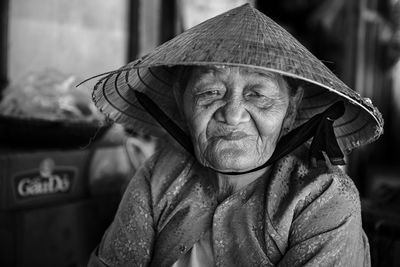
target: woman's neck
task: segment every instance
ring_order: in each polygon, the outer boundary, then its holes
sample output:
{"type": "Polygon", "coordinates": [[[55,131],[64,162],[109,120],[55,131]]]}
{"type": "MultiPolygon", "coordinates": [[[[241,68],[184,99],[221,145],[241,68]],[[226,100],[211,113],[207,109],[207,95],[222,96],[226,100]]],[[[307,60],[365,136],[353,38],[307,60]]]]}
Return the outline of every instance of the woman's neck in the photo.
{"type": "Polygon", "coordinates": [[[227,194],[231,194],[237,191],[246,186],[269,171],[269,167],[265,168],[254,172],[244,174],[236,175],[231,175],[218,173],[217,176],[218,178],[219,192],[225,195],[227,194]]]}

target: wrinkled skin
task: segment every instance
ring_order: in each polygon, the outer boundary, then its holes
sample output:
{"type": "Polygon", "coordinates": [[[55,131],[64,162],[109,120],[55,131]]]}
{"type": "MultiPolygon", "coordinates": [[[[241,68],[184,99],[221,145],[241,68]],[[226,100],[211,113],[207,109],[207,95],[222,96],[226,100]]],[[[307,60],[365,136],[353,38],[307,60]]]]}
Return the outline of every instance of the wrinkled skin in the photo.
{"type": "Polygon", "coordinates": [[[259,166],[268,160],[272,154],[281,135],[291,127],[295,117],[297,105],[301,98],[301,93],[291,94],[287,84],[281,76],[265,71],[247,68],[223,66],[225,67],[197,67],[193,68],[183,94],[183,111],[193,142],[196,156],[203,165],[222,171],[246,171],[259,166]]]}

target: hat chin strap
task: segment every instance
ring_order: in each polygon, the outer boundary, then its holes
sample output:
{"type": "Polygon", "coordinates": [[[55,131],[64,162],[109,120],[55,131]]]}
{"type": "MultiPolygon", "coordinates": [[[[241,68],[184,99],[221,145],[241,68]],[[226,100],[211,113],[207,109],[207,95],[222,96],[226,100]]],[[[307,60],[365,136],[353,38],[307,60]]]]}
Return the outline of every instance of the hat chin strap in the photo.
{"type": "MultiPolygon", "coordinates": [[[[330,106],[324,111],[314,116],[307,122],[292,130],[278,141],[277,145],[274,152],[267,162],[256,168],[242,172],[226,172],[213,169],[215,171],[222,174],[233,175],[238,175],[250,173],[265,168],[288,154],[313,137],[309,152],[309,160],[314,167],[318,160],[326,160],[322,152],[325,152],[332,165],[345,165],[344,156],[338,144],[333,128],[333,122],[344,114],[345,108],[343,101],[338,101],[330,106]]],[[[136,98],[141,105],[178,143],[194,156],[194,149],[190,137],[177,125],[145,94],[134,90],[136,98]]]]}

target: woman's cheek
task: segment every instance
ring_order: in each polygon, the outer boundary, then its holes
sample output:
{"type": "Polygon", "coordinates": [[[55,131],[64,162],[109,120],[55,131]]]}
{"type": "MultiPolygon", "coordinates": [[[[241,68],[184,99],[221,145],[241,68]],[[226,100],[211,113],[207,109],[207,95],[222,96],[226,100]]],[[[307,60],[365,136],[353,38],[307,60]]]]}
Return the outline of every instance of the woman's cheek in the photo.
{"type": "Polygon", "coordinates": [[[189,117],[190,125],[190,130],[193,142],[194,142],[194,146],[198,146],[203,147],[207,140],[207,127],[209,119],[209,116],[204,112],[195,112],[194,116],[190,118],[189,117]]]}
{"type": "Polygon", "coordinates": [[[253,118],[258,131],[261,137],[268,138],[272,138],[279,135],[284,119],[284,115],[280,114],[278,114],[274,116],[270,114],[266,116],[252,116],[253,118]]]}

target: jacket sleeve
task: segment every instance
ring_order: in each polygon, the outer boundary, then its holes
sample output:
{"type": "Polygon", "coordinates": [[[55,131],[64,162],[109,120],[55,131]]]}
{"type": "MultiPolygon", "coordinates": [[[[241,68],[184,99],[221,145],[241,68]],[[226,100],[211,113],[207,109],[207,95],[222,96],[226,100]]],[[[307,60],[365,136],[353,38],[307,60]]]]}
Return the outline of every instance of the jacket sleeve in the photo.
{"type": "Polygon", "coordinates": [[[324,189],[317,196],[302,202],[302,206],[295,215],[290,229],[287,249],[283,257],[278,266],[370,266],[370,258],[368,241],[362,229],[360,202],[357,190],[350,178],[343,174],[338,174],[329,174],[330,179],[325,179],[324,189]]]}
{"type": "Polygon", "coordinates": [[[124,194],[114,219],[112,223],[105,233],[100,244],[92,254],[88,266],[146,266],[150,263],[155,233],[153,224],[152,203],[151,190],[149,181],[151,164],[145,164],[135,175],[131,180],[124,194]]]}

